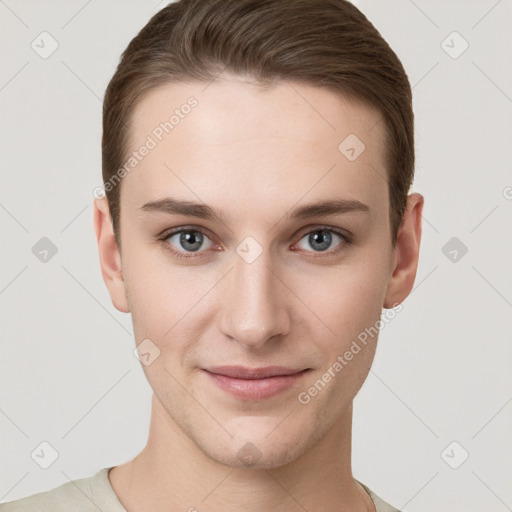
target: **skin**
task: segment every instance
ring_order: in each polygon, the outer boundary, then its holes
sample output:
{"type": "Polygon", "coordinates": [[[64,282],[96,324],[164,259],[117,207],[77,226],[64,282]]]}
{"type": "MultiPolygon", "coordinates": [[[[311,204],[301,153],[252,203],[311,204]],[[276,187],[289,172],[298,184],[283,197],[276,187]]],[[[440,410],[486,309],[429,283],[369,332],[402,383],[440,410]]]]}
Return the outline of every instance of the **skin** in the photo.
{"type": "Polygon", "coordinates": [[[193,510],[217,512],[234,510],[259,511],[375,511],[371,498],[351,475],[351,437],[353,400],[370,371],[377,340],[376,336],[305,406],[296,397],[319,379],[364,329],[375,325],[384,309],[401,303],[411,291],[416,274],[420,245],[423,196],[411,193],[395,249],[391,245],[388,193],[384,163],[384,127],[376,110],[358,100],[341,97],[323,88],[279,81],[266,88],[247,79],[224,74],[206,87],[206,83],[170,84],[154,89],[135,106],[129,150],[139,148],[155,128],[192,95],[199,103],[123,180],[121,198],[121,253],[116,245],[106,198],[95,199],[94,220],[103,277],[115,308],[132,315],[136,344],[149,337],[161,354],[143,370],[154,392],[148,443],[139,455],[108,473],[113,489],[128,512],[193,510]],[[257,367],[276,365],[312,369],[288,389],[271,398],[251,402],[233,396],[215,386],[201,368],[224,364],[257,367]],[[223,213],[223,222],[140,210],[143,204],[169,197],[209,204],[223,213]],[[369,213],[357,212],[290,220],[285,215],[295,207],[332,198],[356,199],[369,206],[369,213]],[[157,240],[165,229],[184,227],[206,231],[201,248],[195,253],[176,236],[157,240]],[[334,234],[326,251],[321,251],[307,237],[319,227],[349,231],[354,239],[350,245],[334,234]],[[352,132],[367,146],[364,152],[352,163],[338,149],[339,143],[352,132]],[[235,251],[248,235],[254,238],[264,251],[250,264],[235,251]],[[256,462],[250,467],[237,453],[249,442],[256,462]],[[178,259],[166,246],[191,257],[178,259]]]}

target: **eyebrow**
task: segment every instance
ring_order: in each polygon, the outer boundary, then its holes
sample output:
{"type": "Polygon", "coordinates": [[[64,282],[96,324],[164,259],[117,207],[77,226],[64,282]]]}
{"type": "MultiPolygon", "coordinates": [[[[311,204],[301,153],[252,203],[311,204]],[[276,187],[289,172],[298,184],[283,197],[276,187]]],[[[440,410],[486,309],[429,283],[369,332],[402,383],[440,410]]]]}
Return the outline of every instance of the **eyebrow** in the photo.
{"type": "MultiPolygon", "coordinates": [[[[307,219],[307,218],[333,215],[342,215],[348,213],[370,213],[370,207],[358,200],[352,199],[335,198],[329,200],[321,201],[294,208],[288,211],[283,217],[289,219],[307,219]]],[[[226,222],[225,216],[219,211],[203,203],[178,200],[174,198],[169,197],[159,200],[145,203],[140,209],[144,211],[153,212],[158,212],[170,215],[181,215],[194,217],[214,221],[226,222]]]]}

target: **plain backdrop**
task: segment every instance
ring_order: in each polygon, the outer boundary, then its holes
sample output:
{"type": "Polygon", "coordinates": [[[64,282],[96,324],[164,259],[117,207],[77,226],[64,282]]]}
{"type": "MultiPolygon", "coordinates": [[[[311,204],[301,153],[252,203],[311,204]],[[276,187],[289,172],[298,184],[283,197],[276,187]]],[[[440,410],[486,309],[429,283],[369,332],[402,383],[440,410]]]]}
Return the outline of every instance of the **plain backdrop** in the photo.
{"type": "MultiPolygon", "coordinates": [[[[353,474],[389,502],[408,511],[512,511],[512,338],[512,150],[512,3],[508,0],[450,1],[362,0],[357,3],[401,58],[413,86],[417,146],[416,178],[413,189],[425,195],[421,256],[415,287],[398,316],[382,330],[373,369],[355,400],[353,439],[353,474]]],[[[130,460],[144,447],[148,432],[151,391],[133,351],[131,317],[114,309],[101,276],[92,222],[93,189],[101,183],[100,141],[102,97],[123,49],[154,13],[166,4],[140,0],[78,0],[58,1],[0,0],[0,165],[1,178],[0,199],[1,250],[0,283],[1,346],[0,359],[0,502],[10,501],[130,460]],[[58,458],[45,470],[36,456],[41,450],[58,458]],[[51,247],[46,263],[40,260],[37,243],[51,247]]]]}

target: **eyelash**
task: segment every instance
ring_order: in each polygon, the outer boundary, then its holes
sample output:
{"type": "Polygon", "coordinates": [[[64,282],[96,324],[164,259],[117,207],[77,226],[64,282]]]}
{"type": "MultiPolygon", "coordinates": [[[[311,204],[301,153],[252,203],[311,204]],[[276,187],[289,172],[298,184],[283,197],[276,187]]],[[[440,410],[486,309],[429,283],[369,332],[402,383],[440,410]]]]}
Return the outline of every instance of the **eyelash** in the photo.
{"type": "MultiPolygon", "coordinates": [[[[308,231],[302,231],[299,241],[308,234],[320,231],[325,231],[333,233],[341,238],[343,242],[335,249],[330,251],[320,252],[313,258],[330,256],[339,253],[353,243],[352,236],[329,226],[317,225],[319,226],[308,227],[308,231]]],[[[158,237],[159,241],[163,242],[165,249],[171,252],[172,255],[178,258],[191,258],[198,257],[191,253],[186,253],[173,249],[171,245],[166,241],[172,236],[184,232],[198,232],[211,239],[211,238],[207,232],[201,228],[193,226],[185,226],[178,229],[165,232],[164,234],[158,237]]],[[[198,255],[203,253],[198,251],[198,255]]]]}

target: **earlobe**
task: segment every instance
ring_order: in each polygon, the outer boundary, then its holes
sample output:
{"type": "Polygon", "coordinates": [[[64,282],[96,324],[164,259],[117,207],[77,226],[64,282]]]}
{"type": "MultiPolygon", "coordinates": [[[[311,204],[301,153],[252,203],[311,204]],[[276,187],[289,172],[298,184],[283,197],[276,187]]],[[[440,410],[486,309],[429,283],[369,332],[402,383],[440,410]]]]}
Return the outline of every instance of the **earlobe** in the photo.
{"type": "Polygon", "coordinates": [[[100,264],[103,278],[109,292],[113,305],[120,311],[126,313],[130,311],[126,296],[126,291],[124,278],[122,272],[121,256],[115,239],[107,198],[103,197],[94,200],[94,207],[93,220],[95,233],[98,245],[100,264]]]}
{"type": "Polygon", "coordinates": [[[422,230],[422,214],[424,198],[421,194],[413,193],[408,196],[408,201],[406,210],[398,233],[394,257],[394,265],[392,270],[392,274],[389,279],[383,308],[392,308],[403,302],[413,288],[417,270],[422,230]]]}

